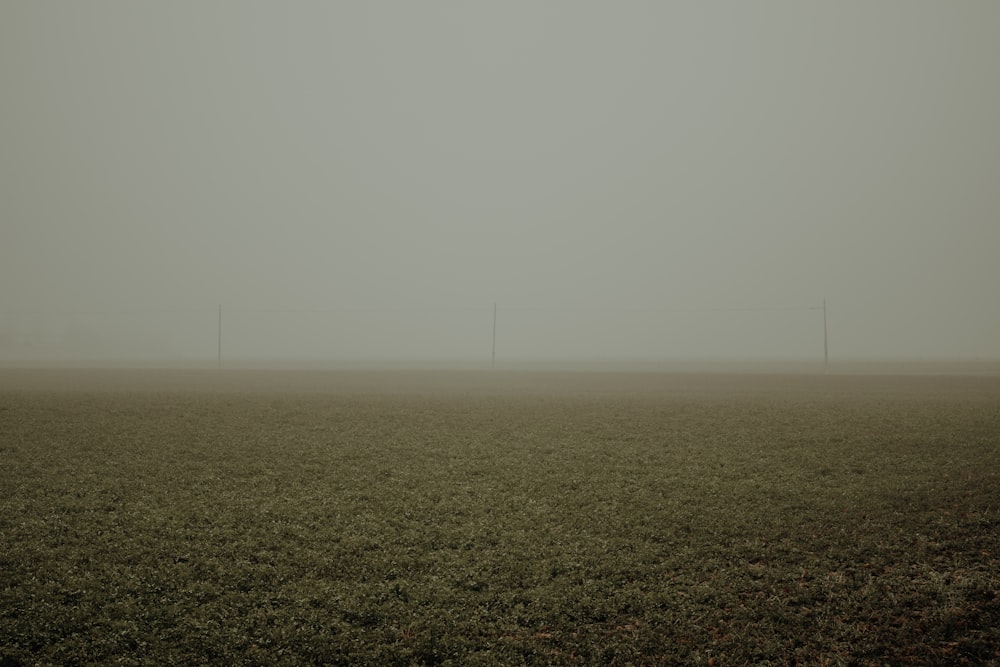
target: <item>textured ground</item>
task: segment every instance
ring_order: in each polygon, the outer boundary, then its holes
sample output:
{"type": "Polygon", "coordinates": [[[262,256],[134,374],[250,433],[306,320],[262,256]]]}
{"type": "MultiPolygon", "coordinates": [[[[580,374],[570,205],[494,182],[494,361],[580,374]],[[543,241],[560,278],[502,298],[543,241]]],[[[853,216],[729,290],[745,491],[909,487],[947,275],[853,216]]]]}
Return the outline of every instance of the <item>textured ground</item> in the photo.
{"type": "Polygon", "coordinates": [[[999,664],[1000,641],[1000,377],[988,376],[639,373],[201,371],[0,369],[0,657],[12,664],[126,663],[361,664],[999,664]]]}

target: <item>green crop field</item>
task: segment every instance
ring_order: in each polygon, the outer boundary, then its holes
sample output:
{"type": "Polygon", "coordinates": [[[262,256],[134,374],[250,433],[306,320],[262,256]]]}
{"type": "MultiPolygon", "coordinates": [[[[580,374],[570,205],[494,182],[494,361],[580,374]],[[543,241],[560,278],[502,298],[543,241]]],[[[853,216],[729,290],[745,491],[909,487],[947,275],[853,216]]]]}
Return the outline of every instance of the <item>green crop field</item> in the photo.
{"type": "Polygon", "coordinates": [[[1000,377],[813,376],[575,373],[371,373],[7,371],[0,380],[0,664],[488,665],[549,664],[853,665],[1000,664],[1000,377]]]}

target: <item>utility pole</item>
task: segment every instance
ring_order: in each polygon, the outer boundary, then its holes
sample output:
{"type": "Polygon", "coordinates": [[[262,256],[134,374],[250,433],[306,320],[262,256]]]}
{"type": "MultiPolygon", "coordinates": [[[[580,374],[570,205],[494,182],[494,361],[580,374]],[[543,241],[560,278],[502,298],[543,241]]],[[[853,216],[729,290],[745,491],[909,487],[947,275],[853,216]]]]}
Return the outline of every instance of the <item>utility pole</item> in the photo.
{"type": "Polygon", "coordinates": [[[823,314],[823,330],[824,336],[823,340],[824,344],[824,374],[828,373],[829,369],[828,344],[827,325],[827,313],[826,300],[824,297],[822,306],[823,314]]]}
{"type": "Polygon", "coordinates": [[[496,302],[494,302],[493,315],[492,342],[491,369],[495,369],[496,345],[496,329],[497,311],[497,307],[496,302]]]}
{"type": "Polygon", "coordinates": [[[219,303],[218,310],[218,326],[217,330],[218,334],[217,355],[217,365],[220,370],[222,366],[222,305],[219,303]]]}

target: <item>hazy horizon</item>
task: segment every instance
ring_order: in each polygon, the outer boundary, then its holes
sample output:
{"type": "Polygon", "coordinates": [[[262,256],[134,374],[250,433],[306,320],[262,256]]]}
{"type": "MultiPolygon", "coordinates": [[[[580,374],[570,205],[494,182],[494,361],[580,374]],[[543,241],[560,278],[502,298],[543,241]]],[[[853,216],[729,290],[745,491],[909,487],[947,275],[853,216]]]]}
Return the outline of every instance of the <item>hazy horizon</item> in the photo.
{"type": "Polygon", "coordinates": [[[217,358],[221,303],[223,359],[246,362],[398,362],[491,364],[494,347],[498,366],[523,361],[590,363],[719,361],[823,363],[825,298],[830,360],[1000,361],[1000,215],[1000,39],[1000,4],[982,1],[791,2],[546,2],[462,3],[453,1],[340,3],[237,1],[147,3],[94,1],[0,3],[0,255],[0,363],[170,360],[212,364],[217,358]]]}

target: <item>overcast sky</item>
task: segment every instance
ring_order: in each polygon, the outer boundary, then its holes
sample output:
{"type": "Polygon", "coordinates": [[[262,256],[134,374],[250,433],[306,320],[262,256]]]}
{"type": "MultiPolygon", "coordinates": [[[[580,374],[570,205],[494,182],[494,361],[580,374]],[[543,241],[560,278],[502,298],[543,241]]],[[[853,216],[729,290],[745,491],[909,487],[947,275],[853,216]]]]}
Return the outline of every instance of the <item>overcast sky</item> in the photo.
{"type": "Polygon", "coordinates": [[[0,4],[0,312],[0,344],[8,350],[41,339],[83,339],[121,351],[147,349],[121,337],[144,335],[171,354],[214,356],[218,303],[226,309],[226,334],[236,354],[490,355],[493,302],[498,304],[498,356],[822,356],[822,310],[813,310],[827,298],[831,355],[842,357],[1000,358],[1000,7],[996,0],[764,1],[282,1],[6,0],[0,4]],[[340,310],[336,313],[258,313],[279,310],[340,310]]]}

